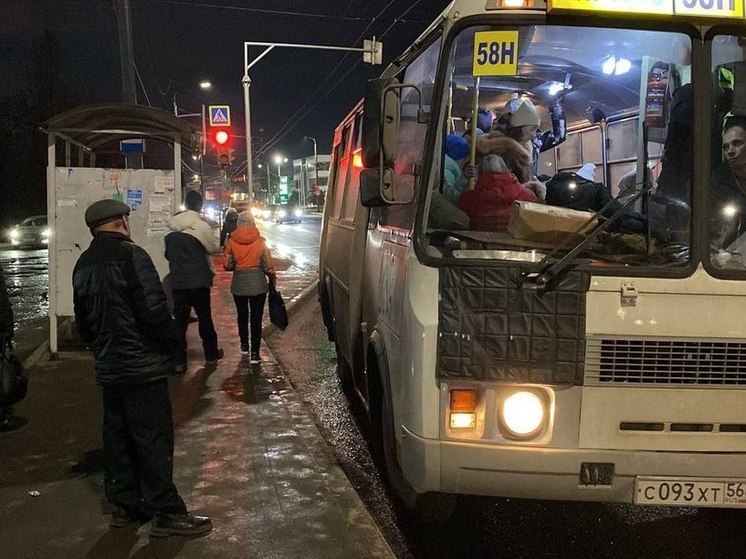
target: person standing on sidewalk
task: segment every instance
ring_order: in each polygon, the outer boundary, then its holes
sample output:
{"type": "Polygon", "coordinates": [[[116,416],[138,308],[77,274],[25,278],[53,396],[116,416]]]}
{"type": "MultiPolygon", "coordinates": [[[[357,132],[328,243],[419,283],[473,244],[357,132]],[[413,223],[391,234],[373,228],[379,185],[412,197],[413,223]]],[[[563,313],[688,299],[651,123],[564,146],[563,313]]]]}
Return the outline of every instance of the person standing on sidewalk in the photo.
{"type": "Polygon", "coordinates": [[[265,240],[260,234],[255,224],[254,218],[248,210],[239,213],[236,230],[229,236],[225,246],[225,269],[233,272],[231,289],[237,312],[237,322],[242,354],[251,352],[250,363],[255,364],[260,363],[260,351],[263,312],[268,289],[267,277],[272,284],[276,282],[274,262],[265,240]],[[249,343],[249,318],[250,320],[250,346],[249,343]]]}
{"type": "MultiPolygon", "coordinates": [[[[0,344],[5,344],[8,339],[12,339],[14,335],[14,316],[7,289],[2,268],[0,265],[0,344]]],[[[8,406],[0,404],[0,431],[9,429],[9,414],[10,410],[8,406]]]]}
{"type": "Polygon", "coordinates": [[[181,349],[181,341],[173,318],[167,308],[165,295],[154,264],[146,251],[131,241],[128,217],[131,209],[125,204],[112,199],[96,201],[85,211],[85,222],[93,236],[90,247],[82,253],[73,270],[73,293],[75,318],[78,332],[93,351],[97,382],[103,390],[103,441],[106,464],[104,486],[107,499],[114,508],[111,525],[117,527],[152,517],[151,535],[159,537],[174,535],[201,535],[213,529],[210,519],[189,513],[173,482],[174,429],[166,376],[174,372],[174,357],[181,349]]]}
{"type": "Polygon", "coordinates": [[[202,342],[206,366],[214,366],[225,354],[218,346],[218,340],[211,314],[210,290],[215,272],[211,254],[219,253],[220,248],[211,228],[200,216],[203,200],[199,192],[192,190],[186,194],[185,200],[186,210],[173,216],[168,225],[172,232],[165,236],[165,255],[169,263],[169,272],[173,301],[173,312],[184,349],[183,353],[177,357],[176,370],[179,373],[186,371],[186,334],[192,307],[197,315],[199,334],[202,342]]]}
{"type": "Polygon", "coordinates": [[[226,210],[224,218],[224,222],[221,230],[220,237],[220,246],[224,247],[227,237],[236,230],[237,224],[238,214],[237,209],[231,206],[226,210]]]}

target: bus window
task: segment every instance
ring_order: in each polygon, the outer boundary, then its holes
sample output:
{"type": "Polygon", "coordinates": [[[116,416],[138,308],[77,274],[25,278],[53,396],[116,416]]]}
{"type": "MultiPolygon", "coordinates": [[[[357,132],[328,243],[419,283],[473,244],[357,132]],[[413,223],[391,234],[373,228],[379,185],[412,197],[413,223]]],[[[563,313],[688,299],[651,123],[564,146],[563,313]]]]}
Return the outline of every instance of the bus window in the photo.
{"type": "MultiPolygon", "coordinates": [[[[459,244],[441,230],[424,231],[430,253],[447,258],[512,259],[534,261],[537,254],[565,254],[602,222],[618,214],[608,229],[600,231],[578,258],[580,265],[611,269],[615,266],[684,267],[689,262],[691,165],[691,136],[670,138],[669,131],[683,129],[668,122],[677,95],[690,82],[691,37],[680,32],[548,25],[500,26],[480,25],[461,29],[450,43],[446,76],[452,76],[452,95],[445,95],[440,130],[448,130],[448,117],[469,122],[475,101],[480,109],[490,109],[496,115],[491,132],[478,135],[475,164],[479,170],[474,187],[457,198],[454,204],[470,217],[469,231],[455,231],[459,244]],[[500,37],[515,37],[515,57],[506,55],[504,63],[479,46],[501,33],[500,37]],[[619,181],[632,169],[635,173],[631,186],[617,199],[619,181]],[[576,228],[598,213],[583,235],[575,235],[576,228]],[[506,67],[479,69],[479,64],[502,64],[506,67]],[[557,214],[564,220],[559,230],[552,221],[557,214]],[[546,209],[552,205],[563,211],[546,209]]],[[[443,169],[443,153],[438,153],[430,170],[443,169]]],[[[692,113],[675,114],[691,127],[692,113]]]]}
{"type": "MultiPolygon", "coordinates": [[[[422,166],[424,144],[428,128],[427,124],[417,122],[420,97],[415,90],[408,88],[402,91],[400,105],[400,120],[398,146],[394,177],[395,188],[402,198],[414,198],[420,177],[415,177],[414,171],[422,166]]],[[[403,83],[417,85],[422,95],[421,101],[425,112],[430,112],[434,85],[440,48],[440,39],[430,45],[418,56],[407,65],[401,78],[403,83]]],[[[415,214],[415,202],[404,205],[395,205],[384,208],[381,218],[381,225],[387,225],[405,229],[411,229],[415,214]]]]}
{"type": "Polygon", "coordinates": [[[746,92],[746,63],[744,59],[743,38],[734,36],[719,35],[713,38],[712,45],[714,108],[712,122],[712,167],[709,202],[710,260],[714,267],[725,270],[736,271],[746,271],[746,107],[742,101],[746,92]]]}
{"type": "Polygon", "coordinates": [[[350,125],[347,125],[343,130],[342,136],[339,144],[335,148],[334,193],[334,211],[332,215],[336,219],[340,219],[345,196],[349,161],[348,141],[350,133],[350,125]]]}
{"type": "Polygon", "coordinates": [[[358,114],[356,118],[354,124],[351,146],[350,150],[351,158],[348,164],[351,168],[348,178],[343,212],[341,218],[346,221],[354,221],[355,214],[359,200],[360,173],[362,169],[361,153],[362,118],[362,114],[358,114]]]}

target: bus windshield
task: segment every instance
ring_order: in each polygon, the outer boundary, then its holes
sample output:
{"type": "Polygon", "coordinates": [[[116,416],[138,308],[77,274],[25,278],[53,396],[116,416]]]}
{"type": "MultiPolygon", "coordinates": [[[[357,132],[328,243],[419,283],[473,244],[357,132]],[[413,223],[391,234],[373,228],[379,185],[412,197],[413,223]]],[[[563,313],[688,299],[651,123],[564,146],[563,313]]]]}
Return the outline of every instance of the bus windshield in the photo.
{"type": "Polygon", "coordinates": [[[439,154],[434,158],[425,223],[428,253],[436,257],[535,262],[550,254],[569,250],[598,228],[602,228],[578,257],[590,265],[681,267],[689,262],[692,168],[691,38],[679,32],[545,25],[508,26],[476,26],[462,29],[450,43],[439,154]]]}

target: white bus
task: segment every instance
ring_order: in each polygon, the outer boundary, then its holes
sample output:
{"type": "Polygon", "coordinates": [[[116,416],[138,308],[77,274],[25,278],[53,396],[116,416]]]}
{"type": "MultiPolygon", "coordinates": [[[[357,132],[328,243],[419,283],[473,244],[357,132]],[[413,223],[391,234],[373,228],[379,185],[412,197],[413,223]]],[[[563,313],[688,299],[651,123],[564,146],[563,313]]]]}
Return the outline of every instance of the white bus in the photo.
{"type": "Polygon", "coordinates": [[[456,494],[705,507],[746,507],[746,246],[741,240],[741,212],[746,210],[746,152],[742,186],[739,173],[746,132],[737,125],[746,113],[746,18],[742,0],[553,0],[456,0],[366,91],[366,96],[336,129],[320,250],[319,298],[329,336],[336,344],[340,377],[358,394],[378,431],[390,483],[405,505],[417,511],[446,510],[456,494]],[[508,112],[528,100],[538,114],[540,131],[554,131],[556,137],[540,155],[530,153],[531,179],[520,186],[542,196],[537,180],[547,186],[546,200],[508,202],[509,215],[494,223],[484,168],[456,200],[446,197],[447,144],[465,131],[479,138],[466,163],[485,161],[484,139],[507,135],[508,112]],[[477,132],[479,109],[494,113],[493,131],[477,132]]]}

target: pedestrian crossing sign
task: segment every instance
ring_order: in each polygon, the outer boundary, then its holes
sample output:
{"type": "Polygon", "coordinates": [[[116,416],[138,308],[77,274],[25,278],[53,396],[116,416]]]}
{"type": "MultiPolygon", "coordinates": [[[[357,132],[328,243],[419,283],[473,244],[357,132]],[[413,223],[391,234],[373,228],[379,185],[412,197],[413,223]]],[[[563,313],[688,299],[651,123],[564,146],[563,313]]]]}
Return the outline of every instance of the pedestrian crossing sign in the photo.
{"type": "Polygon", "coordinates": [[[210,126],[215,127],[225,126],[227,127],[231,125],[230,120],[230,109],[229,105],[209,105],[209,112],[210,126]]]}

